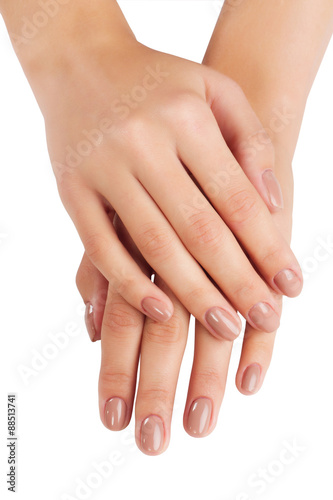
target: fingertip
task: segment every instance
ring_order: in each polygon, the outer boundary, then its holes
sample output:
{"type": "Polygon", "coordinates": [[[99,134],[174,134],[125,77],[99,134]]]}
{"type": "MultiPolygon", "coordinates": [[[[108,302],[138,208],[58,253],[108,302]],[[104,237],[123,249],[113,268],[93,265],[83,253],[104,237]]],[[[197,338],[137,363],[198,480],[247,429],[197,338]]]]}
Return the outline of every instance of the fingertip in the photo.
{"type": "Polygon", "coordinates": [[[153,297],[147,297],[142,300],[141,305],[142,310],[144,314],[148,316],[155,321],[160,322],[166,322],[172,317],[173,313],[173,306],[171,301],[162,301],[153,297]]]}

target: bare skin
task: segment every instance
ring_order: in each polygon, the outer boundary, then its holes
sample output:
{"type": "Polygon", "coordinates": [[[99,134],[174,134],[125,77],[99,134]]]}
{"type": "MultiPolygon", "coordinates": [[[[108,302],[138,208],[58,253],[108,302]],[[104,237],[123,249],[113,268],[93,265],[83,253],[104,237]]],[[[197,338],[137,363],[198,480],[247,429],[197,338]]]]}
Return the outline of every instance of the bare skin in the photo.
{"type": "MultiPolygon", "coordinates": [[[[252,1],[254,11],[242,10],[247,6],[245,1],[244,6],[231,11],[226,4],[211,40],[203,63],[235,79],[241,86],[271,138],[274,145],[276,161],[275,166],[277,176],[282,187],[284,202],[284,210],[272,215],[273,220],[289,243],[291,238],[293,193],[292,160],[297,141],[307,97],[329,40],[333,24],[333,13],[330,3],[321,2],[322,10],[312,4],[311,20],[314,14],[318,17],[305,31],[298,33],[298,44],[291,49],[287,34],[292,35],[294,28],[290,20],[291,12],[285,12],[284,23],[278,16],[276,24],[271,22],[271,30],[286,27],[271,40],[271,32],[262,29],[261,16],[276,17],[275,6],[252,1]],[[261,51],[262,70],[258,80],[258,47],[266,47],[267,51],[261,51]],[[240,37],[244,40],[243,51],[239,46],[240,37]],[[309,39],[314,50],[309,53],[309,39]],[[294,60],[303,61],[298,65],[294,65],[294,60]],[[272,44],[276,49],[272,58],[272,44]],[[287,50],[290,58],[284,57],[287,50]]],[[[102,320],[102,359],[99,388],[101,420],[110,428],[124,428],[129,422],[134,399],[133,384],[126,383],[126,377],[133,382],[136,378],[137,358],[141,354],[141,370],[135,410],[137,444],[144,453],[154,454],[163,452],[168,446],[172,408],[178,373],[187,336],[189,317],[188,312],[157,277],[158,282],[174,301],[175,312],[171,323],[160,325],[138,316],[134,310],[109,288],[106,280],[94,267],[85,254],[78,272],[77,283],[83,299],[87,302],[96,296],[95,325],[93,329],[90,316],[87,325],[93,340],[100,340],[102,320]],[[149,452],[142,446],[141,431],[142,423],[147,416],[157,414],[163,418],[165,433],[160,448],[149,452]],[[110,427],[105,415],[105,404],[113,395],[125,399],[127,407],[125,417],[110,427]],[[132,351],[127,355],[130,342],[125,336],[137,339],[132,351]],[[120,360],[118,353],[124,353],[120,360]],[[139,338],[142,343],[140,353],[139,338]],[[117,373],[125,376],[117,378],[117,373]]],[[[197,321],[195,335],[195,354],[184,414],[184,428],[190,435],[200,437],[208,435],[215,427],[225,388],[232,345],[230,343],[218,341],[210,337],[197,321]],[[195,431],[191,425],[194,402],[204,400],[210,402],[211,412],[201,434],[195,431]]],[[[255,394],[262,385],[271,360],[276,333],[260,333],[247,322],[236,380],[237,389],[245,395],[255,394]]],[[[118,233],[144,268],[148,270],[118,220],[116,224],[118,233]]],[[[302,11],[299,20],[300,25],[308,23],[309,13],[302,11]]],[[[289,3],[288,9],[302,8],[298,2],[289,3]]]]}
{"type": "Polygon", "coordinates": [[[279,295],[293,296],[299,295],[302,287],[301,269],[288,244],[274,224],[270,212],[282,210],[283,202],[279,186],[274,174],[274,153],[271,141],[238,85],[231,79],[208,67],[155,51],[137,42],[114,1],[69,3],[27,43],[19,43],[18,34],[26,31],[19,26],[23,16],[35,22],[39,7],[38,1],[30,0],[23,3],[2,2],[0,6],[21,62],[44,116],[48,147],[61,198],[79,233],[89,258],[118,293],[131,305],[155,320],[166,321],[172,316],[173,308],[171,299],[145,275],[120,242],[106,213],[106,208],[118,214],[142,255],[187,309],[215,337],[234,340],[241,331],[241,323],[237,311],[256,329],[274,331],[279,325],[279,295]],[[259,137],[262,145],[255,158],[249,153],[249,143],[259,137]],[[281,274],[292,276],[292,280],[281,279],[281,274]]]}
{"type": "MultiPolygon", "coordinates": [[[[102,359],[99,389],[101,418],[105,425],[116,430],[128,425],[132,411],[138,359],[141,355],[141,370],[136,405],[136,439],[141,450],[149,454],[162,453],[168,445],[173,402],[179,369],[186,341],[190,312],[197,318],[195,354],[184,418],[184,427],[191,435],[204,436],[214,429],[224,392],[233,337],[226,328],[220,336],[207,320],[207,313],[213,305],[226,313],[238,327],[236,309],[248,320],[236,382],[243,394],[252,394],[260,388],[270,361],[278,319],[271,315],[266,323],[270,333],[263,333],[264,323],[256,324],[248,313],[257,302],[268,304],[278,318],[281,310],[281,289],[274,280],[282,269],[293,270],[298,278],[289,296],[296,296],[302,287],[300,269],[290,249],[292,194],[291,162],[306,98],[332,29],[332,7],[327,1],[302,10],[298,0],[276,9],[276,5],[244,0],[235,10],[223,11],[202,66],[158,53],[138,44],[113,3],[107,1],[108,16],[93,15],[99,27],[99,38],[90,50],[81,34],[82,11],[66,18],[64,29],[66,45],[73,37],[72,26],[76,26],[74,48],[63,58],[62,45],[45,67],[40,62],[46,54],[42,29],[31,43],[18,45],[17,37],[11,38],[45,117],[49,148],[62,200],[74,221],[88,252],[78,272],[78,285],[85,302],[96,302],[88,321],[94,320],[95,338],[102,337],[102,359]],[[109,147],[104,148],[107,127],[103,121],[103,134],[94,133],[95,147],[91,155],[79,154],[79,168],[71,168],[65,155],[68,144],[78,152],[84,122],[86,132],[99,131],[109,101],[119,98],[119,92],[124,92],[126,102],[136,120],[117,122],[109,147]],[[130,208],[129,200],[140,195],[129,181],[132,177],[145,187],[167,220],[172,219],[172,238],[165,240],[165,231],[158,241],[169,245],[154,245],[154,252],[147,251],[155,237],[147,242],[136,230],[140,215],[158,214],[151,205],[130,208]],[[148,96],[144,108],[149,113],[142,115],[142,107],[126,97],[138,82],[152,84],[152,79],[139,72],[143,68],[155,68],[161,63],[170,80],[148,96]],[[276,175],[282,187],[284,203],[273,203],[262,182],[266,167],[276,175]],[[167,140],[172,153],[161,180],[161,166],[152,174],[160,155],[145,156],[151,144],[159,145],[167,140]],[[164,304],[165,324],[153,322],[154,315],[145,319],[142,299],[152,296],[164,304]],[[218,190],[209,184],[221,167],[221,163],[232,166],[230,182],[218,190]],[[178,177],[183,186],[175,205],[169,204],[169,192],[162,189],[178,177]],[[295,26],[291,20],[297,13],[299,34],[303,43],[293,45],[294,54],[286,59],[286,50],[290,53],[288,34],[294,34],[295,26]],[[286,110],[294,119],[283,130],[277,131],[275,109],[286,110]],[[120,245],[109,221],[115,210],[119,214],[135,244],[120,223],[115,227],[124,246],[120,245]],[[169,167],[178,161],[185,165],[201,186],[202,193],[182,169],[169,167]],[[223,232],[223,245],[230,242],[226,254],[216,253],[221,243],[210,236],[223,232]],[[160,131],[148,118],[160,103],[160,131]],[[199,411],[207,412],[206,425],[196,429],[195,414],[199,411]],[[173,249],[180,260],[179,270],[162,249],[173,249]],[[106,401],[120,398],[113,415],[106,412],[106,401]],[[191,217],[178,218],[184,195],[191,217]],[[269,34],[260,30],[260,22],[268,16],[272,26],[269,34]],[[114,150],[127,159],[126,169],[119,169],[114,150]],[[111,55],[123,78],[115,81],[115,72],[108,62],[111,55]],[[214,259],[217,254],[219,262],[224,261],[229,274],[221,274],[214,259]],[[134,147],[143,130],[147,139],[143,148],[134,147]],[[107,18],[117,17],[111,37],[107,18]],[[196,262],[201,264],[223,293],[215,287],[196,262]],[[124,57],[130,51],[134,63],[124,65],[124,57]],[[152,267],[157,273],[154,286],[149,279],[152,267]],[[216,167],[207,178],[207,163],[216,167]],[[306,47],[310,29],[311,35],[312,51],[306,47]],[[295,82],[304,90],[294,95],[295,82]],[[106,157],[113,159],[113,170],[105,162],[106,157]],[[249,108],[243,91],[260,119],[249,108]],[[199,236],[205,246],[195,247],[199,236]],[[292,73],[293,86],[285,85],[292,73]],[[179,105],[184,99],[187,108],[180,110],[179,105]],[[237,42],[244,39],[244,53],[237,42]],[[139,165],[130,158],[146,160],[139,165]],[[181,116],[180,124],[174,122],[174,116],[181,116]],[[71,83],[79,80],[82,90],[71,83]],[[248,124],[245,129],[239,125],[243,120],[248,124]],[[130,144],[120,139],[130,136],[130,144]],[[111,177],[114,191],[107,185],[111,177]],[[114,49],[121,39],[121,50],[114,49]],[[274,163],[272,144],[276,147],[274,163]],[[212,213],[207,197],[215,209],[212,213]],[[138,255],[136,245],[146,261],[138,255]],[[204,232],[192,231],[199,226],[204,232]],[[205,130],[199,130],[203,119],[205,130]],[[59,87],[63,98],[59,103],[59,87]],[[207,128],[210,137],[203,135],[207,128]],[[97,236],[95,226],[101,230],[97,236]]],[[[12,3],[0,1],[0,8],[10,32],[19,33],[19,16],[12,3]]],[[[161,234],[165,219],[156,217],[150,223],[150,234],[161,234]]],[[[26,1],[24,14],[33,17],[37,3],[26,1]]],[[[51,22],[47,40],[57,39],[51,22]]],[[[86,15],[85,29],[92,26],[86,15]]]]}

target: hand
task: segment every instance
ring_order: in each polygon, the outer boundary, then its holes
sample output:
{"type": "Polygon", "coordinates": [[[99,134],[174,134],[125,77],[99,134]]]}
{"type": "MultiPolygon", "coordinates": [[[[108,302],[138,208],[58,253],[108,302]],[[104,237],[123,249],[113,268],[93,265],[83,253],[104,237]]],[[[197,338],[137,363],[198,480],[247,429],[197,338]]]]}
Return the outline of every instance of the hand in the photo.
{"type": "MultiPolygon", "coordinates": [[[[86,305],[86,322],[88,331],[93,341],[102,340],[102,355],[99,382],[99,407],[101,420],[108,429],[118,431],[126,427],[130,422],[134,401],[139,356],[140,360],[140,374],[135,409],[135,429],[136,443],[141,451],[150,455],[159,454],[166,450],[170,437],[172,411],[178,376],[187,338],[190,315],[161,279],[157,277],[156,282],[172,301],[174,308],[173,317],[166,323],[162,324],[154,322],[132,307],[114,290],[85,254],[77,273],[77,285],[86,305]],[[89,303],[94,298],[94,309],[89,303]]],[[[231,351],[232,343],[214,339],[196,320],[195,337],[195,353],[184,415],[184,428],[192,437],[203,437],[212,432],[217,422],[219,410],[223,399],[231,351]]],[[[260,333],[247,323],[236,381],[238,389],[245,395],[253,394],[260,389],[270,362],[275,337],[275,333],[260,333]]],[[[115,227],[119,238],[147,275],[151,272],[149,266],[145,263],[120,220],[116,216],[115,227]]],[[[291,213],[283,211],[274,215],[288,227],[291,213]]]]}
{"type": "MultiPolygon", "coordinates": [[[[156,320],[167,321],[173,313],[172,302],[140,269],[119,241],[105,210],[117,211],[144,258],[184,305],[214,336],[231,340],[239,334],[241,324],[235,307],[255,329],[273,331],[279,324],[277,294],[297,295],[302,287],[302,278],[299,266],[287,243],[274,225],[266,204],[274,211],[283,205],[280,188],[273,172],[274,160],[271,142],[238,85],[228,78],[208,68],[145,47],[136,41],[116,2],[108,0],[82,1],[79,7],[75,4],[64,5],[60,15],[33,39],[17,48],[17,52],[45,119],[48,146],[61,198],[81,237],[89,257],[118,293],[134,307],[156,320]],[[252,146],[260,141],[260,151],[253,159],[252,146]]],[[[0,8],[14,43],[19,39],[14,34],[19,28],[22,14],[32,18],[39,1],[29,0],[12,8],[0,0],[0,8]]]]}
{"type": "MultiPolygon", "coordinates": [[[[45,86],[37,92],[46,123],[48,146],[61,198],[81,237],[88,256],[114,289],[132,306],[156,320],[168,320],[172,314],[172,302],[143,272],[120,243],[106,213],[106,208],[117,213],[145,259],[187,309],[215,336],[232,340],[239,334],[241,327],[236,308],[255,329],[273,331],[279,326],[279,319],[277,294],[297,295],[303,287],[300,268],[286,241],[274,225],[271,215],[258,191],[272,209],[282,205],[282,198],[273,173],[274,161],[271,143],[240,89],[233,81],[205,67],[154,51],[131,40],[116,55],[108,45],[85,50],[70,72],[66,66],[49,86],[45,86]],[[259,133],[263,147],[253,160],[249,144],[259,133]],[[218,288],[207,278],[206,271],[218,288]]],[[[44,79],[38,74],[38,85],[44,79]]]]}

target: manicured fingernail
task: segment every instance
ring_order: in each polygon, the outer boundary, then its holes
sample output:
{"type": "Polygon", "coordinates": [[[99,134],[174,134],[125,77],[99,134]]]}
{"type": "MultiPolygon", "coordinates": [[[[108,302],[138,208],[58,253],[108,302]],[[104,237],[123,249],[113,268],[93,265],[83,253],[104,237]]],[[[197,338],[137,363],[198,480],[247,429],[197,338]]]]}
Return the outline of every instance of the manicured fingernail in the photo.
{"type": "Polygon", "coordinates": [[[259,302],[254,306],[250,309],[248,315],[251,321],[255,324],[257,328],[266,332],[272,332],[276,330],[279,326],[280,320],[278,315],[269,304],[263,302],[259,302]]]}
{"type": "Polygon", "coordinates": [[[85,322],[88,333],[90,338],[92,342],[94,342],[99,339],[97,337],[97,332],[95,327],[94,316],[94,310],[93,306],[89,301],[86,305],[85,314],[85,322]]]}
{"type": "Polygon", "coordinates": [[[252,364],[247,367],[243,375],[242,382],[241,386],[243,390],[247,392],[252,393],[256,392],[256,389],[260,378],[261,370],[260,366],[257,364],[252,364]]]}
{"type": "Polygon", "coordinates": [[[151,415],[143,421],[141,428],[141,446],[144,451],[149,454],[154,454],[158,453],[161,449],[163,445],[164,439],[164,427],[163,422],[159,416],[151,415]]]}
{"type": "Polygon", "coordinates": [[[205,435],[208,431],[211,417],[212,409],[212,403],[210,399],[204,398],[199,398],[193,402],[189,411],[188,419],[187,424],[187,429],[188,433],[194,437],[201,437],[205,435]]]}
{"type": "Polygon", "coordinates": [[[268,169],[268,170],[264,171],[262,175],[263,182],[267,190],[268,197],[270,202],[273,207],[277,208],[282,209],[284,205],[283,201],[283,197],[280,185],[272,170],[268,169]]]}
{"type": "Polygon", "coordinates": [[[168,306],[159,300],[154,298],[150,297],[143,299],[141,305],[145,313],[149,316],[156,321],[161,322],[167,321],[172,316],[172,312],[169,310],[168,306]]]}
{"type": "Polygon", "coordinates": [[[126,404],[121,398],[115,397],[107,401],[105,405],[105,420],[107,428],[114,431],[118,431],[123,429],[125,423],[126,413],[126,404]]]}
{"type": "Polygon", "coordinates": [[[284,295],[291,297],[296,297],[301,291],[302,287],[302,283],[301,279],[297,276],[295,272],[289,269],[286,269],[281,271],[275,276],[274,281],[276,285],[284,295]]]}
{"type": "Polygon", "coordinates": [[[217,335],[227,340],[231,341],[235,339],[239,334],[241,329],[241,324],[236,322],[236,320],[226,311],[222,309],[217,307],[213,307],[206,312],[205,318],[207,322],[217,335]]]}

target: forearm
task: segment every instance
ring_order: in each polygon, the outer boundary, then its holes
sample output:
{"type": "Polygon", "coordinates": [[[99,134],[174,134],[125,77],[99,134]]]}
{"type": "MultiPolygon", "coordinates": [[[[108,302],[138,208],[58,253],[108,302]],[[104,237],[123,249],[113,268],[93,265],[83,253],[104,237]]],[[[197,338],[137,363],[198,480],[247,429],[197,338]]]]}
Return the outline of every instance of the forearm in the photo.
{"type": "Polygon", "coordinates": [[[285,161],[291,162],[296,144],[307,97],[333,30],[333,0],[291,0],[287,2],[278,0],[244,0],[236,5],[226,0],[203,62],[228,75],[239,83],[265,126],[270,129],[273,142],[284,145],[285,161]],[[278,108],[294,118],[276,133],[269,124],[274,122],[274,113],[278,108]]]}

